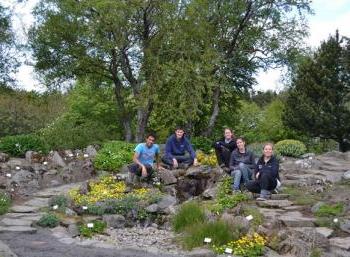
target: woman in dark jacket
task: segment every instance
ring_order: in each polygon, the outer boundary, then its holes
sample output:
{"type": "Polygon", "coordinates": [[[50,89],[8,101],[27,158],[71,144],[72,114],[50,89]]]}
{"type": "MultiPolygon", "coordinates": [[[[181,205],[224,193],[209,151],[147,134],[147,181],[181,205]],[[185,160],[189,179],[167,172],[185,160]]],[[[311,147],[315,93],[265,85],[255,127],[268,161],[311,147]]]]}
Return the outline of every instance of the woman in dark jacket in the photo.
{"type": "Polygon", "coordinates": [[[260,197],[256,199],[263,201],[269,199],[271,195],[271,190],[275,189],[279,180],[279,163],[275,156],[273,156],[273,145],[270,143],[264,144],[263,153],[256,166],[255,173],[255,180],[251,181],[246,184],[246,188],[250,191],[254,193],[260,193],[260,197]]]}
{"type": "Polygon", "coordinates": [[[228,172],[230,158],[232,151],[237,148],[236,143],[236,141],[232,130],[228,128],[225,128],[224,133],[224,137],[221,139],[213,143],[213,147],[214,147],[218,163],[221,168],[226,168],[228,172]]]}

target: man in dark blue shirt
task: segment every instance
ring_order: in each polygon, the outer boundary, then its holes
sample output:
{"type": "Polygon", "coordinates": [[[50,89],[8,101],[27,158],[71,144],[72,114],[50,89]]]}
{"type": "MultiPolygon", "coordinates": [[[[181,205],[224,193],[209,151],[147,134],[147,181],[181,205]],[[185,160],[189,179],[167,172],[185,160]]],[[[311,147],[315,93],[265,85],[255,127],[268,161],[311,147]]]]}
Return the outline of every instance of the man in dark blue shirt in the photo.
{"type": "Polygon", "coordinates": [[[198,165],[198,160],[197,162],[196,154],[189,140],[185,137],[185,133],[183,128],[179,127],[175,130],[175,134],[171,135],[167,140],[165,148],[165,154],[162,158],[162,161],[166,164],[170,166],[170,168],[185,168],[191,165],[198,165]],[[190,155],[186,155],[186,151],[188,154],[190,155]]]}

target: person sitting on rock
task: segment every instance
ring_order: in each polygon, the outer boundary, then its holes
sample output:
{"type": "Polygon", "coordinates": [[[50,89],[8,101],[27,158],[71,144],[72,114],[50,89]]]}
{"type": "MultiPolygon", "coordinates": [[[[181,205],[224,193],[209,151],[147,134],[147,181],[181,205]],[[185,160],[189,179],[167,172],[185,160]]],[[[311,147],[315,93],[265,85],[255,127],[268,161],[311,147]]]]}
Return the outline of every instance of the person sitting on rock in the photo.
{"type": "Polygon", "coordinates": [[[273,143],[266,143],[263,148],[263,154],[259,160],[258,159],[257,165],[255,171],[255,180],[251,181],[246,184],[246,188],[251,192],[255,193],[259,193],[261,195],[256,199],[262,201],[269,199],[271,195],[271,190],[274,190],[280,181],[279,176],[279,163],[277,159],[273,154],[273,143]]]}
{"type": "Polygon", "coordinates": [[[186,168],[192,164],[196,166],[198,165],[198,160],[197,162],[196,154],[189,140],[185,135],[185,130],[181,127],[177,127],[174,134],[167,139],[165,147],[165,153],[162,159],[163,163],[169,166],[170,169],[177,168],[186,168]]]}
{"type": "Polygon", "coordinates": [[[254,154],[250,150],[246,149],[246,143],[244,138],[240,137],[236,139],[237,148],[231,153],[230,164],[230,168],[232,179],[232,188],[235,193],[240,191],[241,182],[246,183],[253,178],[252,177],[253,171],[255,167],[255,159],[254,154]]]}
{"type": "Polygon", "coordinates": [[[233,131],[229,128],[225,128],[224,131],[224,137],[219,140],[214,142],[213,146],[215,150],[217,161],[220,167],[226,171],[227,172],[229,172],[229,168],[230,158],[233,150],[237,149],[236,141],[234,137],[233,131]]]}
{"type": "Polygon", "coordinates": [[[156,170],[160,170],[159,153],[159,146],[156,144],[154,144],[156,138],[153,133],[149,133],[146,137],[146,142],[138,144],[134,149],[133,162],[132,164],[128,166],[130,174],[133,179],[134,175],[145,178],[150,179],[154,170],[154,162],[156,159],[156,170]]]}

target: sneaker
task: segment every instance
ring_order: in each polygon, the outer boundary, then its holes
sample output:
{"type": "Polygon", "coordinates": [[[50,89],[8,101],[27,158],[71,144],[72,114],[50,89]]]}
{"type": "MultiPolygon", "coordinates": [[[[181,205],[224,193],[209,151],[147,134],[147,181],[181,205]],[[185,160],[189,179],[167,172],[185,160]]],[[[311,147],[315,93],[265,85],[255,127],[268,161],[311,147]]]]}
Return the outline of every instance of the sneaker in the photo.
{"type": "Polygon", "coordinates": [[[263,197],[259,197],[255,200],[260,201],[264,201],[269,200],[267,198],[263,197]]]}

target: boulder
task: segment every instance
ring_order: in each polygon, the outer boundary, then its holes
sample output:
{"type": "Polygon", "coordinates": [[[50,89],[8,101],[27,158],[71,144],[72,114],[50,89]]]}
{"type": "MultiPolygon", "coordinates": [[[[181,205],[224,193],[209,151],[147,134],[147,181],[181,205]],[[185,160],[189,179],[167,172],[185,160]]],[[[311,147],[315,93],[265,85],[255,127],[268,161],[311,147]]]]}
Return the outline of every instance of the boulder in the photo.
{"type": "Polygon", "coordinates": [[[212,250],[208,249],[200,248],[198,248],[191,251],[192,252],[187,253],[186,257],[215,257],[216,255],[212,250]]]}
{"type": "Polygon", "coordinates": [[[164,185],[169,185],[177,183],[177,178],[176,178],[171,170],[163,169],[165,170],[163,170],[159,172],[158,171],[158,176],[164,185]]]}
{"type": "Polygon", "coordinates": [[[175,205],[177,204],[177,199],[175,197],[168,195],[164,196],[162,198],[157,204],[160,210],[165,210],[165,209],[175,205]]]}
{"type": "Polygon", "coordinates": [[[94,158],[97,154],[97,152],[94,146],[90,145],[88,146],[87,147],[85,151],[86,155],[87,153],[90,158],[94,158]]]}
{"type": "Polygon", "coordinates": [[[203,198],[208,199],[215,199],[216,197],[217,192],[218,188],[216,187],[212,187],[214,188],[209,188],[205,190],[202,194],[203,198]]]}
{"type": "Polygon", "coordinates": [[[9,159],[9,155],[5,153],[1,152],[0,153],[0,163],[3,162],[7,162],[9,159]]]}
{"type": "Polygon", "coordinates": [[[121,215],[117,214],[112,214],[110,215],[103,215],[102,217],[103,221],[105,221],[106,222],[108,227],[119,228],[124,228],[126,221],[125,217],[121,215]]]}
{"type": "Polygon", "coordinates": [[[159,208],[157,204],[152,204],[148,206],[145,208],[146,211],[150,213],[154,213],[158,212],[159,208]]]}
{"type": "Polygon", "coordinates": [[[349,170],[345,172],[344,171],[343,178],[343,179],[348,180],[350,180],[350,170],[349,170]]]}
{"type": "Polygon", "coordinates": [[[54,151],[52,157],[51,156],[51,160],[53,164],[54,165],[60,167],[65,167],[67,166],[65,162],[58,152],[56,151],[54,151]]]}
{"type": "Polygon", "coordinates": [[[69,234],[71,237],[75,237],[79,236],[80,233],[79,230],[78,226],[75,224],[69,224],[67,230],[69,234]]]}
{"type": "Polygon", "coordinates": [[[345,221],[341,222],[340,227],[341,230],[345,232],[350,234],[350,220],[343,220],[345,221]]]}

